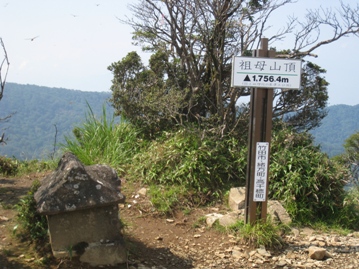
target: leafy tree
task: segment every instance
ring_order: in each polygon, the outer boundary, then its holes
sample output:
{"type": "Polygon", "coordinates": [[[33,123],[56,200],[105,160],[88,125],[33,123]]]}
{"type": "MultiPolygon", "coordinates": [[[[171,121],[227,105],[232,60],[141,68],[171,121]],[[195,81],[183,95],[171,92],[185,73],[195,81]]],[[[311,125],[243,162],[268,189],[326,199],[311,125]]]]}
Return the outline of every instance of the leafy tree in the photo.
{"type": "Polygon", "coordinates": [[[161,129],[165,129],[173,125],[182,123],[186,107],[185,95],[178,84],[182,81],[178,79],[173,79],[173,75],[180,76],[180,69],[176,70],[176,63],[169,63],[168,58],[166,54],[159,51],[152,55],[149,61],[150,65],[147,69],[143,64],[139,56],[136,52],[131,52],[119,62],[112,64],[109,68],[114,74],[112,90],[113,91],[111,101],[118,114],[134,123],[136,123],[141,126],[146,126],[149,132],[153,133],[161,129]],[[167,77],[166,81],[163,77],[167,77]]]}
{"type": "MultiPolygon", "coordinates": [[[[231,64],[233,55],[247,55],[250,50],[258,48],[261,38],[269,27],[268,20],[276,10],[294,1],[290,0],[267,1],[239,0],[180,0],[176,1],[166,0],[159,1],[151,0],[143,0],[129,6],[134,16],[122,21],[133,27],[135,44],[142,46],[144,50],[154,53],[148,68],[144,67],[137,54],[131,53],[121,61],[112,64],[109,68],[114,74],[112,102],[119,113],[138,123],[148,125],[153,130],[185,121],[194,122],[205,126],[219,134],[224,135],[240,125],[243,118],[238,116],[241,111],[237,106],[241,96],[249,95],[249,88],[230,88],[231,64]]],[[[294,34],[293,49],[279,53],[276,57],[297,58],[302,59],[307,56],[317,56],[312,52],[321,46],[335,41],[344,36],[358,33],[358,6],[354,8],[341,4],[341,12],[326,10],[309,11],[305,21],[299,23],[295,18],[289,18],[287,26],[268,39],[272,43],[294,34]],[[333,28],[333,34],[328,40],[319,40],[320,30],[323,26],[333,28]]],[[[302,129],[309,129],[317,126],[325,113],[324,109],[327,99],[326,82],[322,76],[324,70],[319,67],[309,62],[304,67],[303,88],[296,92],[282,90],[276,91],[275,117],[285,117],[292,126],[302,129]]]]}
{"type": "Polygon", "coordinates": [[[320,121],[328,114],[326,108],[328,98],[327,87],[329,84],[322,76],[326,71],[326,70],[313,63],[308,61],[302,67],[301,89],[295,90],[275,90],[275,103],[273,107],[273,115],[276,119],[280,119],[295,129],[307,131],[320,125],[320,121]]]}

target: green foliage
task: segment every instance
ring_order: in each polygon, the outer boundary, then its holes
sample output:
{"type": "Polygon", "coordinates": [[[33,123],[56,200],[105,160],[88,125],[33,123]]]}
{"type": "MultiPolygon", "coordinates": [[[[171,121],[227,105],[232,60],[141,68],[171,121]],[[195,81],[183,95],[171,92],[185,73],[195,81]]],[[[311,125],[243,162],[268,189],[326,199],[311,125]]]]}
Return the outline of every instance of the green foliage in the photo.
{"type": "Polygon", "coordinates": [[[321,153],[318,147],[313,146],[311,137],[305,133],[297,133],[288,129],[284,129],[274,133],[272,140],[270,173],[269,198],[282,200],[288,212],[295,221],[306,223],[316,220],[326,220],[335,219],[339,211],[343,209],[343,202],[345,195],[344,187],[346,180],[349,176],[346,168],[334,161],[329,159],[325,154],[321,153]]]}
{"type": "Polygon", "coordinates": [[[54,169],[57,167],[58,161],[56,160],[35,160],[37,159],[33,160],[19,161],[19,167],[17,175],[23,175],[31,173],[36,173],[49,171],[54,169]]]}
{"type": "Polygon", "coordinates": [[[274,224],[269,218],[265,221],[259,221],[254,224],[243,224],[243,226],[239,226],[238,236],[242,239],[242,241],[254,247],[258,247],[263,246],[271,248],[277,248],[283,246],[283,241],[280,235],[285,230],[285,226],[274,224]]]}
{"type": "MultiPolygon", "coordinates": [[[[120,61],[113,63],[108,69],[113,72],[112,97],[111,101],[116,111],[135,124],[146,125],[146,131],[152,134],[159,131],[170,130],[171,126],[187,123],[197,124],[219,136],[224,136],[239,129],[240,114],[237,106],[249,93],[251,89],[231,87],[231,69],[233,56],[250,54],[250,49],[257,47],[262,38],[256,26],[260,24],[265,28],[267,21],[260,21],[264,13],[270,17],[273,11],[285,6],[288,2],[278,5],[273,1],[215,1],[209,5],[206,1],[192,1],[188,9],[188,3],[181,1],[172,1],[170,5],[165,1],[149,1],[129,5],[133,16],[123,21],[133,28],[135,44],[141,46],[145,50],[153,53],[148,66],[144,66],[137,53],[131,52],[120,61]],[[251,35],[250,39],[244,38],[246,34],[251,35]]],[[[303,63],[302,82],[300,89],[292,91],[275,90],[275,102],[274,117],[284,119],[292,126],[302,130],[308,130],[317,126],[326,113],[324,109],[328,100],[327,83],[324,77],[325,70],[310,62],[303,63]]],[[[309,54],[293,48],[283,51],[290,58],[303,59],[309,54]]],[[[289,27],[283,33],[269,39],[275,40],[285,32],[292,32],[294,28],[289,27]]],[[[305,40],[309,38],[310,33],[303,30],[306,34],[296,37],[305,40]]],[[[310,25],[300,24],[303,29],[313,30],[310,25]]],[[[309,12],[311,17],[315,18],[314,13],[309,12]]]]}
{"type": "Polygon", "coordinates": [[[122,60],[112,64],[108,68],[114,74],[113,84],[111,88],[113,92],[112,97],[110,100],[117,114],[134,124],[143,127],[147,134],[151,135],[171,128],[176,124],[182,123],[182,116],[180,112],[186,104],[185,98],[187,90],[180,86],[182,84],[180,71],[174,67],[179,64],[173,62],[169,62],[167,53],[160,51],[152,55],[149,61],[150,67],[145,67],[142,62],[139,55],[135,52],[130,52],[122,60]],[[176,72],[176,81],[169,73],[176,72]],[[171,72],[170,66],[174,69],[171,72]],[[169,78],[164,81],[164,77],[169,78]]]}
{"type": "Polygon", "coordinates": [[[220,232],[225,233],[236,234],[241,241],[253,247],[258,247],[263,246],[271,248],[277,248],[283,246],[283,241],[281,235],[285,233],[288,229],[288,227],[281,224],[273,223],[269,216],[266,221],[259,220],[254,224],[246,224],[240,220],[232,225],[225,227],[219,224],[218,220],[213,223],[213,228],[220,232]]]}
{"type": "MultiPolygon", "coordinates": [[[[227,190],[234,185],[244,185],[247,153],[246,148],[242,147],[238,139],[227,137],[220,139],[203,135],[199,129],[187,127],[168,132],[150,142],[140,139],[142,133],[131,124],[125,122],[115,125],[112,120],[108,122],[105,110],[100,121],[90,112],[83,127],[77,127],[74,131],[76,141],[68,140],[67,150],[74,152],[85,164],[106,163],[117,168],[130,180],[137,181],[150,186],[150,195],[153,203],[161,213],[168,213],[181,207],[207,204],[223,198],[227,190]]],[[[340,213],[350,209],[348,202],[344,202],[346,195],[343,187],[349,175],[347,169],[341,164],[328,158],[325,154],[321,153],[319,147],[313,146],[313,139],[309,134],[296,132],[282,127],[272,133],[269,197],[283,201],[286,208],[296,222],[307,223],[324,220],[328,223],[350,225],[355,222],[355,214],[347,214],[351,221],[345,220],[345,216],[340,213]]]]}
{"type": "Polygon", "coordinates": [[[133,155],[137,153],[144,141],[139,138],[139,130],[132,125],[122,120],[119,124],[114,124],[114,117],[110,121],[106,114],[106,110],[104,106],[102,118],[97,119],[90,107],[85,121],[81,127],[76,127],[73,132],[74,132],[75,139],[71,137],[65,137],[67,143],[63,145],[65,151],[69,151],[73,153],[78,157],[80,161],[86,165],[90,165],[100,163],[109,165],[118,168],[118,171],[124,172],[124,166],[130,164],[133,155]]]}
{"type": "MultiPolygon", "coordinates": [[[[231,225],[227,226],[222,226],[219,222],[219,220],[217,220],[213,223],[212,227],[219,232],[227,234],[232,234],[239,233],[240,230],[243,229],[244,223],[242,220],[239,220],[235,223],[231,225]]],[[[204,220],[204,224],[206,223],[204,220]]]]}
{"type": "Polygon", "coordinates": [[[149,190],[150,198],[151,196],[151,201],[154,206],[158,211],[160,213],[166,214],[173,213],[173,209],[178,208],[186,193],[186,189],[181,186],[163,186],[151,185],[149,190]]]}
{"type": "Polygon", "coordinates": [[[164,132],[164,136],[150,144],[148,148],[142,151],[134,157],[133,164],[133,169],[128,176],[134,180],[140,179],[146,184],[153,185],[169,186],[172,188],[179,186],[187,191],[186,198],[190,204],[204,204],[215,199],[219,199],[222,195],[222,191],[231,183],[244,184],[245,174],[245,150],[240,149],[235,139],[231,139],[220,141],[214,139],[206,138],[202,139],[199,130],[181,129],[172,133],[164,132]]]}
{"type": "Polygon", "coordinates": [[[45,161],[34,160],[24,161],[20,161],[13,158],[12,159],[1,156],[0,157],[0,174],[7,176],[17,176],[31,173],[36,172],[43,172],[48,171],[56,167],[57,165],[56,161],[55,160],[45,161]]]}
{"type": "Polygon", "coordinates": [[[8,158],[1,156],[0,157],[0,172],[2,175],[9,176],[17,174],[19,166],[19,162],[17,160],[8,158]]]}
{"type": "MultiPolygon", "coordinates": [[[[301,88],[294,91],[281,91],[281,96],[275,103],[275,108],[273,114],[274,118],[283,117],[282,119],[291,127],[301,131],[307,131],[319,126],[321,121],[327,114],[326,108],[328,97],[327,87],[329,84],[323,76],[326,72],[326,70],[315,64],[308,61],[302,66],[301,88]]],[[[279,95],[277,91],[275,95],[279,95]]]]}
{"type": "Polygon", "coordinates": [[[338,225],[339,226],[344,227],[358,231],[359,229],[359,187],[357,186],[349,190],[344,200],[343,204],[343,208],[338,212],[337,217],[334,224],[338,225]]]}
{"type": "MultiPolygon", "coordinates": [[[[241,148],[237,139],[231,138],[220,140],[213,138],[203,138],[197,129],[180,129],[171,133],[164,132],[163,136],[154,141],[134,156],[128,178],[134,180],[140,180],[151,187],[152,203],[162,212],[170,212],[181,206],[188,205],[202,205],[223,198],[231,185],[244,185],[247,153],[245,148],[241,148]]],[[[269,198],[281,200],[294,221],[306,224],[311,222],[325,220],[327,223],[349,225],[350,221],[345,221],[340,212],[349,208],[344,202],[346,195],[344,188],[346,181],[349,176],[348,170],[344,166],[321,153],[319,147],[313,146],[313,138],[305,133],[299,133],[285,128],[279,131],[274,131],[271,148],[269,198]]],[[[351,222],[355,222],[355,214],[350,214],[351,222]]]]}
{"type": "Polygon", "coordinates": [[[204,226],[205,224],[206,226],[206,218],[205,216],[201,216],[193,223],[192,227],[195,228],[199,228],[204,226]]]}
{"type": "Polygon", "coordinates": [[[39,181],[35,181],[27,194],[24,198],[20,200],[19,204],[16,205],[16,209],[18,210],[18,219],[21,227],[20,231],[20,235],[26,239],[34,241],[38,243],[42,243],[48,241],[48,227],[47,223],[46,216],[37,213],[36,208],[36,202],[34,198],[34,194],[40,186],[39,181]]]}
{"type": "Polygon", "coordinates": [[[345,152],[342,157],[342,161],[351,169],[353,177],[351,178],[353,179],[351,183],[354,184],[359,184],[359,132],[355,132],[357,133],[352,134],[349,138],[345,140],[344,146],[345,152]]]}
{"type": "MultiPolygon", "coordinates": [[[[53,151],[55,131],[54,124],[56,124],[58,132],[57,137],[58,144],[65,143],[64,135],[71,136],[74,126],[78,126],[84,122],[87,109],[87,101],[96,116],[100,117],[102,113],[103,105],[106,99],[111,97],[111,93],[97,92],[87,92],[64,89],[60,89],[36,86],[32,85],[23,85],[12,83],[7,83],[8,90],[2,100],[2,105],[1,114],[3,118],[6,115],[16,112],[7,122],[2,122],[2,127],[7,129],[5,133],[9,140],[0,149],[0,155],[15,159],[20,161],[37,159],[42,160],[48,160],[50,155],[53,151]]],[[[343,144],[346,139],[359,130],[359,105],[354,106],[342,105],[336,105],[327,107],[328,114],[321,122],[319,127],[310,131],[315,138],[315,143],[321,145],[322,151],[327,153],[331,157],[340,154],[344,152],[343,144]]],[[[112,115],[113,111],[113,107],[107,106],[107,114],[112,115]]],[[[246,125],[240,128],[246,135],[246,125]]],[[[57,143],[56,148],[56,153],[60,154],[57,143]]],[[[239,140],[244,136],[238,136],[239,140]]]]}

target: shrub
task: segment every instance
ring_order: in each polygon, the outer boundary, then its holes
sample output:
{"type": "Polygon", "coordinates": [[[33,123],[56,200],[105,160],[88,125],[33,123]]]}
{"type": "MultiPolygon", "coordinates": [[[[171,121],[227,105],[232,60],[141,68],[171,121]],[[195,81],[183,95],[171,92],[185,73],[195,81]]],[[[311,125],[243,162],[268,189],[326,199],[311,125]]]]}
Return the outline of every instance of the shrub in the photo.
{"type": "Polygon", "coordinates": [[[55,169],[57,166],[57,161],[55,160],[44,161],[34,160],[30,160],[28,161],[20,161],[19,164],[18,174],[27,174],[31,173],[36,172],[36,173],[49,171],[55,169]]]}
{"type": "Polygon", "coordinates": [[[6,176],[24,175],[35,172],[43,172],[48,171],[56,167],[57,165],[56,161],[54,160],[47,161],[31,160],[20,161],[15,159],[12,159],[0,156],[0,173],[6,176]]]}
{"type": "Polygon", "coordinates": [[[346,228],[358,231],[359,229],[359,186],[354,186],[356,187],[351,188],[346,194],[341,210],[337,212],[337,216],[334,223],[342,227],[346,227],[346,228]]]}
{"type": "Polygon", "coordinates": [[[151,185],[149,191],[149,193],[151,197],[151,201],[153,205],[158,211],[160,213],[166,214],[174,212],[172,212],[174,208],[177,208],[183,199],[182,197],[185,196],[186,191],[185,189],[180,187],[180,186],[165,187],[153,185],[151,185]]]}
{"type": "Polygon", "coordinates": [[[34,182],[26,196],[22,199],[20,201],[16,206],[18,211],[18,215],[17,215],[21,229],[20,230],[20,235],[25,238],[37,242],[43,242],[48,241],[48,227],[47,223],[46,216],[39,214],[36,210],[36,202],[34,198],[34,194],[40,186],[39,180],[34,182]]]}
{"type": "Polygon", "coordinates": [[[9,176],[15,175],[18,171],[19,166],[19,162],[17,160],[8,158],[1,156],[0,157],[0,173],[4,175],[9,176]]]}
{"type": "Polygon", "coordinates": [[[344,187],[346,180],[349,176],[347,169],[336,162],[329,159],[327,155],[321,153],[318,147],[313,146],[313,140],[308,134],[304,133],[299,134],[287,129],[275,133],[272,140],[270,173],[269,198],[282,200],[288,212],[295,221],[306,223],[316,220],[326,220],[335,218],[342,208],[345,195],[344,187]]]}
{"type": "Polygon", "coordinates": [[[219,141],[211,138],[201,138],[201,134],[198,130],[192,129],[181,129],[172,133],[165,132],[163,136],[151,143],[147,149],[142,151],[134,157],[132,168],[129,174],[130,179],[136,180],[141,179],[144,184],[152,185],[171,186],[169,187],[179,186],[187,192],[184,196],[188,203],[192,204],[204,204],[221,197],[223,190],[231,184],[244,184],[245,174],[245,151],[240,149],[235,139],[231,139],[219,141]]]}

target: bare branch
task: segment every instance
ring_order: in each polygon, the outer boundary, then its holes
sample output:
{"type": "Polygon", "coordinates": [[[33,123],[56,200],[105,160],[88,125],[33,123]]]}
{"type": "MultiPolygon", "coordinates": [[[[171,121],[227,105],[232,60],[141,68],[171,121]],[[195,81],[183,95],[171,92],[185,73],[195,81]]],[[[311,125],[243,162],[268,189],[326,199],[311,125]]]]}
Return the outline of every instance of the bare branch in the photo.
{"type": "Polygon", "coordinates": [[[9,67],[10,64],[8,58],[4,43],[1,37],[0,39],[0,43],[2,47],[4,54],[4,58],[1,63],[0,68],[0,100],[2,99],[4,90],[9,67]],[[4,77],[2,77],[2,71],[4,67],[5,66],[6,66],[6,70],[4,71],[5,73],[4,77]]]}
{"type": "Polygon", "coordinates": [[[354,35],[358,36],[359,30],[359,4],[354,8],[341,2],[341,8],[333,11],[332,9],[325,9],[321,8],[317,10],[308,10],[305,23],[299,23],[301,29],[295,33],[295,44],[292,53],[284,55],[279,55],[276,57],[289,58],[301,58],[308,56],[317,57],[317,55],[313,53],[313,51],[324,45],[330,44],[342,38],[350,35],[354,35]],[[323,28],[331,29],[332,33],[330,37],[319,41],[323,28]]]}
{"type": "Polygon", "coordinates": [[[0,138],[0,144],[6,144],[4,136],[5,136],[5,133],[3,133],[0,138]]]}

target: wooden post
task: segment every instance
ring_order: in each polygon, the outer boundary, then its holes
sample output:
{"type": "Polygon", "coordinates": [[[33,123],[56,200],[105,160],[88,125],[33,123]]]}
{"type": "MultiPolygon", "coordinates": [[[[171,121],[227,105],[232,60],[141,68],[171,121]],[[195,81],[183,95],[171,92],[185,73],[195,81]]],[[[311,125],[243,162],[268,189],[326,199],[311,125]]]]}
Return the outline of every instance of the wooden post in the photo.
{"type": "MultiPolygon", "coordinates": [[[[270,143],[271,138],[272,120],[273,94],[273,89],[253,88],[251,92],[250,107],[250,123],[249,128],[247,169],[246,182],[246,191],[245,214],[245,222],[253,225],[258,220],[260,219],[265,221],[267,216],[268,181],[266,181],[266,185],[265,202],[254,202],[254,184],[256,157],[256,148],[257,142],[266,142],[270,143]]],[[[275,51],[271,50],[268,50],[268,38],[261,38],[261,49],[253,51],[253,57],[264,57],[275,58],[275,51]]],[[[269,165],[267,165],[267,171],[266,175],[268,175],[269,165]]]]}

